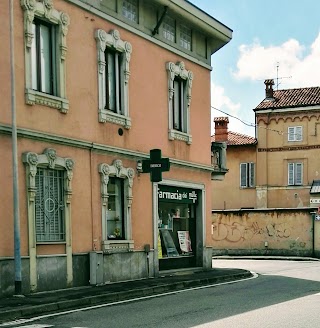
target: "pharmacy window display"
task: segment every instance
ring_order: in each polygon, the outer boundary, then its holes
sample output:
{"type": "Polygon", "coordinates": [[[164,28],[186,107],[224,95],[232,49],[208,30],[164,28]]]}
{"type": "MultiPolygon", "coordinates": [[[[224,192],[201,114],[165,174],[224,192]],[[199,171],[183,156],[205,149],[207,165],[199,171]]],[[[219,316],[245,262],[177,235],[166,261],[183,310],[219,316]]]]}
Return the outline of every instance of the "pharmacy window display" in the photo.
{"type": "Polygon", "coordinates": [[[158,190],[158,251],[159,265],[160,269],[167,269],[192,266],[195,262],[196,238],[196,207],[198,203],[198,195],[196,190],[178,187],[159,185],[158,190]]]}

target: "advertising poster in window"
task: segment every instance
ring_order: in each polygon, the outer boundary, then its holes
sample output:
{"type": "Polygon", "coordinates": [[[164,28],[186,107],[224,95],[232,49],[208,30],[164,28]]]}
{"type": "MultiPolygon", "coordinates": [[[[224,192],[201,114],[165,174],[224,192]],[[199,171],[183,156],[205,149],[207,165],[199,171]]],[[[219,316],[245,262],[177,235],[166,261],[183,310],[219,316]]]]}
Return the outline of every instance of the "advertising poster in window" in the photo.
{"type": "Polygon", "coordinates": [[[178,231],[178,236],[180,248],[183,253],[188,253],[192,252],[191,243],[189,232],[190,231],[178,231]]]}

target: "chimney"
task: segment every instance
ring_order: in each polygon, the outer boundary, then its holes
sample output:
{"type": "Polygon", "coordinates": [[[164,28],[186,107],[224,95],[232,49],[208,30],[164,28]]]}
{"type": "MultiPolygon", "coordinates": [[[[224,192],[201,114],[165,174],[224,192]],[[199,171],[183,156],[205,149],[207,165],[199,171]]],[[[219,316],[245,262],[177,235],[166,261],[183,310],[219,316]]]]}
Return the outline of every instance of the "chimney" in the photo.
{"type": "Polygon", "coordinates": [[[265,98],[269,99],[273,99],[274,98],[273,91],[274,80],[272,79],[266,79],[264,83],[266,87],[265,90],[265,98]]]}
{"type": "Polygon", "coordinates": [[[215,129],[215,141],[218,142],[226,142],[228,139],[228,125],[229,121],[228,117],[216,117],[215,119],[214,117],[215,129]]]}

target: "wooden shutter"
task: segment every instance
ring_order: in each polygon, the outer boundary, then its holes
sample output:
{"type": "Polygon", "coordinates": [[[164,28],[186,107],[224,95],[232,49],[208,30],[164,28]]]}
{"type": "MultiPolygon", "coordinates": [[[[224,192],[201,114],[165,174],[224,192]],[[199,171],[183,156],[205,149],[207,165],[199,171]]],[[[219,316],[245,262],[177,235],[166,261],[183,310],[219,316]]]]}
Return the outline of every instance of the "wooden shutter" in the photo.
{"type": "Polygon", "coordinates": [[[295,127],[288,127],[288,141],[295,141],[295,127]]]}
{"type": "Polygon", "coordinates": [[[303,164],[301,163],[295,163],[295,184],[298,185],[302,185],[303,169],[303,164]]]}
{"type": "Polygon", "coordinates": [[[243,188],[247,187],[247,163],[240,163],[240,187],[243,188]]]}
{"type": "Polygon", "coordinates": [[[302,126],[298,126],[296,127],[295,136],[295,140],[298,141],[302,141],[302,126]]]}
{"type": "Polygon", "coordinates": [[[249,164],[249,185],[250,187],[254,187],[255,185],[255,164],[252,162],[247,164],[249,164]]]}
{"type": "Polygon", "coordinates": [[[294,163],[288,163],[288,185],[294,185],[294,163]]]}

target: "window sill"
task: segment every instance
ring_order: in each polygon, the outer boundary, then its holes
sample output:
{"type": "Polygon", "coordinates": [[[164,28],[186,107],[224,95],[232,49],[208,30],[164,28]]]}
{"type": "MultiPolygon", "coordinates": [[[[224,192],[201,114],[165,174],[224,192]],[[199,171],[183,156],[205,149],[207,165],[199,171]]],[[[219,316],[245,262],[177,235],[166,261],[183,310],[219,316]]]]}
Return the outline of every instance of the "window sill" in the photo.
{"type": "Polygon", "coordinates": [[[118,253],[129,252],[133,251],[134,247],[134,241],[132,240],[118,240],[114,239],[116,240],[106,240],[102,241],[102,251],[105,253],[118,253]]]}
{"type": "Polygon", "coordinates": [[[178,140],[183,141],[190,145],[192,142],[192,135],[190,134],[185,133],[177,130],[171,129],[169,129],[169,140],[178,140]]]}
{"type": "Polygon", "coordinates": [[[99,122],[104,123],[109,122],[111,123],[120,125],[127,129],[130,129],[131,127],[131,118],[128,116],[121,115],[105,109],[101,109],[103,110],[99,110],[99,122]]]}
{"type": "Polygon", "coordinates": [[[47,94],[31,89],[26,89],[25,94],[26,103],[29,105],[34,105],[36,104],[45,106],[53,108],[60,110],[61,113],[67,113],[69,108],[69,101],[66,99],[47,94]]]}

